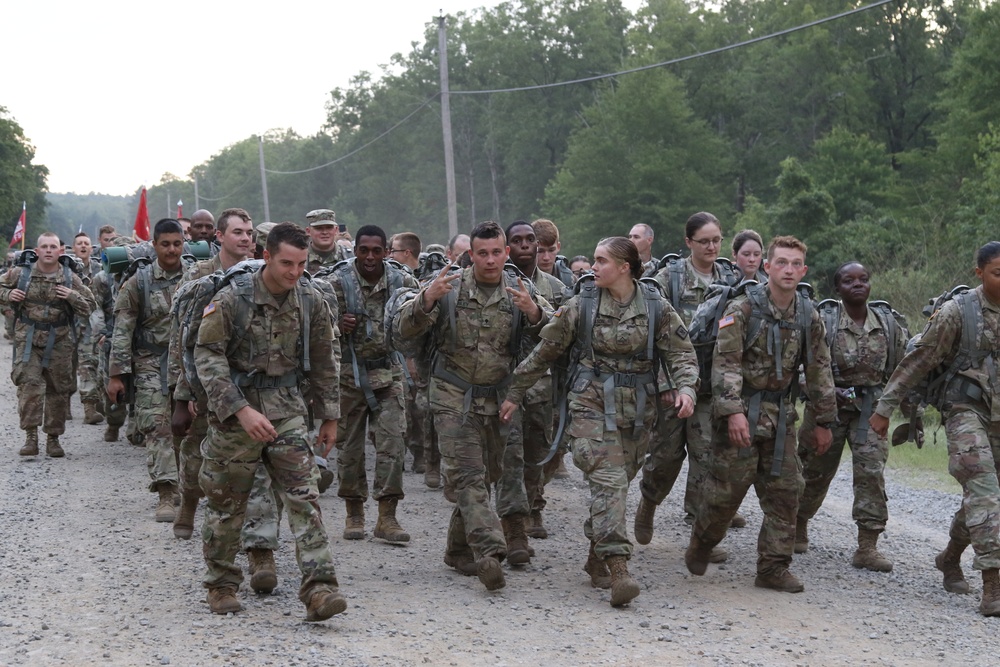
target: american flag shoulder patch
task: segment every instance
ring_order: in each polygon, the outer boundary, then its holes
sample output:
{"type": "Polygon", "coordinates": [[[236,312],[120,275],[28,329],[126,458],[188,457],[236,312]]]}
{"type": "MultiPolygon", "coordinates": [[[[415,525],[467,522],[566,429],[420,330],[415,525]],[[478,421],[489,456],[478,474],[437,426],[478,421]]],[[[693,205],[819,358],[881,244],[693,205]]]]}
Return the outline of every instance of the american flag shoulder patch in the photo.
{"type": "Polygon", "coordinates": [[[718,328],[722,329],[733,324],[735,320],[732,315],[727,315],[719,320],[718,328]]]}
{"type": "Polygon", "coordinates": [[[214,302],[210,302],[204,309],[203,313],[203,317],[206,317],[210,315],[215,312],[216,308],[216,304],[214,302]]]}

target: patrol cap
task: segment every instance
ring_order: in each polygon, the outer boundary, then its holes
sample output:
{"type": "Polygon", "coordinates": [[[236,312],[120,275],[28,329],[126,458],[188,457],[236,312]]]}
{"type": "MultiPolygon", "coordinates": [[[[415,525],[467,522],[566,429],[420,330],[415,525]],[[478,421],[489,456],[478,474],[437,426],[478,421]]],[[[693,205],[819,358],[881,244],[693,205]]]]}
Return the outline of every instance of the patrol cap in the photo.
{"type": "Polygon", "coordinates": [[[444,245],[433,243],[432,244],[428,244],[425,250],[426,253],[439,252],[437,253],[445,254],[446,250],[444,245]]]}
{"type": "Polygon", "coordinates": [[[275,227],[277,223],[271,222],[263,222],[258,224],[254,231],[256,235],[256,244],[262,247],[266,247],[267,237],[270,231],[275,227]]]}
{"type": "Polygon", "coordinates": [[[335,212],[329,209],[318,209],[309,212],[306,216],[307,221],[312,227],[319,226],[336,225],[335,212]]]}

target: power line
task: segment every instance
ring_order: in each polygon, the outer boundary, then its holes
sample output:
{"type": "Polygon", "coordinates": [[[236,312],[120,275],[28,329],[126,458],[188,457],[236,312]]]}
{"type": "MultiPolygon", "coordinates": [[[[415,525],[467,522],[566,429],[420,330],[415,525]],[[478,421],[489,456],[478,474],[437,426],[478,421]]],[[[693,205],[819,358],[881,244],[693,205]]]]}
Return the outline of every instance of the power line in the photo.
{"type": "Polygon", "coordinates": [[[216,202],[228,199],[241,192],[250,182],[250,180],[247,180],[240,186],[228,195],[222,197],[216,198],[210,198],[203,195],[199,194],[199,199],[211,202],[216,202]]]}

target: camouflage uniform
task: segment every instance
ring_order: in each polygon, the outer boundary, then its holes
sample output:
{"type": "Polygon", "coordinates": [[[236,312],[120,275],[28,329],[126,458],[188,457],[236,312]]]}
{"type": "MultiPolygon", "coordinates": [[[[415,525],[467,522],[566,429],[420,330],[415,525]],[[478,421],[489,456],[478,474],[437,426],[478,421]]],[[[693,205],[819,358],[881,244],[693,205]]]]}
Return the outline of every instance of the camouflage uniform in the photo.
{"type": "MultiPolygon", "coordinates": [[[[569,423],[567,428],[574,463],[584,474],[590,487],[590,511],[583,532],[593,544],[598,557],[631,556],[633,547],[627,536],[625,513],[628,487],[640,467],[656,417],[657,385],[655,372],[658,365],[641,357],[645,355],[649,325],[644,297],[638,288],[629,304],[620,305],[602,288],[593,329],[593,360],[584,352],[579,363],[583,368],[569,394],[569,423]],[[609,374],[613,382],[615,373],[636,376],[634,384],[642,384],[647,395],[640,415],[639,395],[635,386],[615,386],[614,391],[614,415],[608,415],[603,374],[609,374]],[[643,382],[642,374],[650,377],[643,382]]],[[[520,404],[527,391],[576,340],[583,299],[576,295],[562,307],[540,334],[542,341],[518,367],[507,399],[520,404]]],[[[698,382],[697,361],[683,322],[666,300],[661,299],[661,316],[655,344],[659,359],[669,370],[678,390],[694,399],[698,382]]]]}
{"type": "Polygon", "coordinates": [[[255,471],[262,461],[285,499],[289,523],[296,542],[296,555],[302,575],[300,598],[306,604],[314,592],[337,589],[337,580],[318,501],[318,471],[308,442],[305,421],[308,399],[317,418],[330,421],[340,418],[338,379],[339,367],[335,354],[336,332],[329,308],[319,290],[311,285],[299,286],[278,299],[267,290],[260,270],[251,276],[253,309],[243,337],[234,336],[234,322],[241,297],[232,284],[221,289],[204,312],[195,350],[196,369],[208,396],[210,432],[202,444],[201,486],[207,498],[202,534],[207,571],[204,580],[206,588],[238,587],[244,575],[234,562],[255,471]],[[268,444],[254,441],[242,428],[235,413],[247,405],[260,412],[270,421],[279,436],[268,444]],[[302,292],[309,294],[310,312],[303,316],[309,321],[308,351],[311,370],[303,372],[299,340],[302,335],[302,292]],[[260,387],[252,377],[264,378],[260,387]]]}
{"type": "MultiPolygon", "coordinates": [[[[771,316],[785,323],[780,329],[781,377],[777,375],[774,355],[768,342],[775,332],[766,320],[760,332],[749,344],[744,341],[751,318],[752,303],[746,294],[738,296],[729,303],[721,320],[713,361],[713,414],[716,420],[704,489],[692,531],[692,545],[696,539],[706,548],[714,547],[725,537],[727,529],[750,486],[754,485],[764,516],[758,539],[758,575],[779,576],[791,563],[795,537],[796,513],[804,484],[799,459],[796,453],[794,423],[797,417],[793,401],[787,398],[797,377],[800,363],[804,364],[807,392],[820,423],[834,422],[836,415],[834,385],[823,323],[816,311],[812,311],[811,325],[804,338],[809,351],[802,350],[803,336],[796,326],[796,312],[785,314],[771,301],[770,290],[761,285],[771,316]],[[759,418],[749,424],[752,444],[746,449],[729,443],[727,421],[730,415],[748,412],[753,394],[762,391],[770,393],[761,397],[759,418]],[[778,431],[784,420],[784,450],[777,476],[773,474],[776,465],[776,446],[781,435],[778,431]],[[782,401],[786,411],[783,421],[779,412],[782,401]]],[[[796,294],[793,311],[802,307],[801,298],[796,294]]]]}
{"type": "MultiPolygon", "coordinates": [[[[457,302],[455,319],[457,330],[452,333],[448,314],[442,300],[436,303],[429,314],[422,309],[423,293],[402,308],[398,321],[399,331],[393,335],[417,336],[433,328],[439,360],[430,380],[429,399],[439,440],[445,486],[454,489],[457,501],[450,520],[446,550],[452,556],[467,556],[471,548],[475,559],[490,556],[502,560],[508,552],[499,519],[489,503],[490,486],[500,479],[508,430],[500,421],[498,412],[513,365],[510,343],[512,316],[522,316],[506,292],[504,279],[495,287],[478,287],[471,267],[462,271],[460,280],[453,283],[457,302]],[[466,389],[441,377],[442,372],[481,389],[466,389]]],[[[536,295],[535,300],[542,309],[542,318],[534,326],[525,322],[523,335],[535,335],[547,321],[552,309],[544,299],[536,295]]]]}
{"type": "Polygon", "coordinates": [[[68,298],[60,299],[53,294],[55,287],[67,284],[62,264],[52,273],[42,273],[36,266],[15,266],[0,277],[0,304],[13,308],[16,317],[13,338],[14,350],[11,378],[17,389],[20,428],[27,431],[42,426],[43,433],[56,436],[64,434],[70,396],[77,388],[73,360],[75,350],[73,318],[86,319],[94,306],[93,296],[77,275],[71,274],[72,292],[68,298]],[[25,298],[19,305],[10,301],[10,293],[17,288],[22,271],[32,271],[25,298]]]}
{"type": "Polygon", "coordinates": [[[346,259],[350,256],[341,245],[335,244],[334,248],[326,253],[320,253],[310,245],[307,262],[307,269],[311,275],[315,275],[321,268],[334,265],[346,259]]]}
{"type": "MultiPolygon", "coordinates": [[[[942,415],[949,448],[949,472],[963,487],[962,505],[952,521],[950,533],[952,539],[964,545],[972,544],[975,554],[973,565],[978,571],[1000,568],[1000,448],[1000,387],[996,384],[994,366],[1000,347],[1000,307],[989,301],[980,285],[969,296],[978,299],[982,307],[982,328],[977,337],[979,349],[993,353],[979,366],[960,371],[945,393],[942,415]],[[963,387],[978,389],[982,399],[972,399],[963,387]]],[[[956,301],[949,301],[931,318],[914,350],[903,358],[887,384],[875,412],[888,418],[918,383],[940,364],[949,365],[959,352],[963,326],[961,309],[956,301]]]]}
{"type": "MultiPolygon", "coordinates": [[[[839,465],[845,442],[850,446],[852,455],[854,494],[853,517],[859,528],[883,532],[888,519],[887,502],[883,472],[888,455],[888,442],[868,427],[867,415],[862,414],[866,394],[870,394],[868,401],[877,401],[887,376],[887,359],[889,352],[888,334],[874,310],[868,309],[865,323],[859,327],[842,307],[839,323],[831,348],[835,384],[838,388],[853,389],[856,399],[839,405],[837,422],[832,428],[833,440],[831,448],[822,456],[815,454],[815,410],[811,403],[806,402],[803,421],[798,432],[798,453],[802,461],[805,488],[799,504],[798,520],[810,520],[822,505],[839,465]]],[[[895,349],[904,350],[909,336],[903,327],[895,327],[895,349]]]]}
{"type": "Polygon", "coordinates": [[[369,497],[365,465],[365,442],[366,422],[374,437],[376,456],[372,495],[377,500],[403,497],[402,473],[404,450],[403,434],[405,429],[402,369],[392,355],[384,329],[385,306],[390,296],[389,271],[398,271],[403,274],[402,287],[417,288],[417,281],[405,271],[390,268],[387,263],[382,276],[373,285],[358,274],[357,265],[352,262],[348,269],[354,278],[345,280],[337,271],[328,275],[327,279],[333,287],[338,301],[346,309],[345,289],[355,290],[360,285],[360,293],[355,295],[359,312],[346,313],[355,315],[357,324],[353,332],[341,338],[340,344],[342,363],[340,381],[341,410],[342,420],[337,439],[338,463],[338,497],[365,500],[369,497]],[[361,379],[355,376],[354,354],[358,372],[366,376],[378,407],[374,410],[368,403],[361,379]]]}
{"type": "MultiPolygon", "coordinates": [[[[96,306],[90,318],[90,326],[95,342],[103,336],[104,340],[102,347],[97,350],[100,387],[106,387],[110,378],[109,371],[109,359],[113,330],[115,297],[117,292],[113,276],[102,270],[93,277],[91,289],[95,299],[96,306]]],[[[106,392],[102,391],[103,412],[109,429],[116,430],[125,424],[127,411],[126,403],[113,403],[106,392]]]]}
{"type": "Polygon", "coordinates": [[[146,448],[151,491],[156,491],[161,483],[177,485],[177,463],[173,448],[173,437],[170,429],[171,411],[167,374],[166,354],[169,342],[172,295],[182,275],[182,269],[165,272],[154,259],[151,265],[142,267],[125,281],[118,293],[115,303],[115,321],[109,363],[109,376],[131,375],[135,397],[134,417],[138,438],[146,448]],[[148,304],[140,280],[140,273],[145,273],[149,283],[148,304]]]}
{"type": "MultiPolygon", "coordinates": [[[[96,337],[92,335],[89,317],[78,320],[77,339],[77,361],[78,389],[81,401],[85,404],[91,404],[97,407],[103,405],[103,397],[105,393],[102,389],[98,367],[98,356],[96,348],[96,337]]],[[[93,278],[102,270],[100,262],[92,257],[90,261],[84,265],[83,275],[83,283],[90,288],[93,283],[93,278]]]]}

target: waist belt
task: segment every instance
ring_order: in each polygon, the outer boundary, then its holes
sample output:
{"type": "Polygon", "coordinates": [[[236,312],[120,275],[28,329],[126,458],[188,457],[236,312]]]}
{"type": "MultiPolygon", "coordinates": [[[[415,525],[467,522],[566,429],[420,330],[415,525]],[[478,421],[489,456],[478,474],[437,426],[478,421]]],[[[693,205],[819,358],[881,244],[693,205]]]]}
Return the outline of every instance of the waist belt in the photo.
{"type": "Polygon", "coordinates": [[[355,387],[362,390],[369,409],[374,412],[380,408],[369,381],[368,372],[372,370],[392,368],[392,355],[371,359],[359,359],[355,351],[352,335],[348,340],[347,352],[350,359],[354,377],[355,387]]]}
{"type": "Polygon", "coordinates": [[[755,436],[761,410],[761,403],[772,403],[778,405],[778,422],[776,431],[774,455],[770,475],[776,477],[780,474],[785,452],[785,435],[787,428],[787,418],[786,399],[791,396],[793,389],[797,385],[794,379],[784,391],[755,390],[745,385],[742,392],[743,397],[748,399],[748,418],[751,442],[755,436]]]}
{"type": "MultiPolygon", "coordinates": [[[[22,313],[19,317],[20,321],[28,326],[25,348],[22,355],[22,362],[27,363],[30,359],[33,346],[34,335],[36,331],[43,331],[48,333],[42,360],[42,368],[48,368],[50,364],[55,341],[56,331],[69,325],[69,318],[64,316],[53,322],[39,322],[28,317],[22,313]]],[[[71,336],[75,344],[76,339],[75,332],[71,330],[71,336]]]]}
{"type": "Polygon", "coordinates": [[[434,376],[458,387],[464,391],[463,404],[463,424],[465,423],[473,398],[484,398],[495,397],[500,402],[500,391],[508,386],[512,380],[512,374],[507,375],[500,383],[492,385],[478,385],[470,383],[445,368],[443,359],[439,356],[434,364],[432,372],[434,376]]]}
{"type": "Polygon", "coordinates": [[[861,398],[861,404],[859,422],[855,432],[855,440],[859,443],[864,443],[867,439],[869,431],[869,420],[873,413],[873,409],[876,401],[881,397],[882,393],[883,387],[878,385],[872,386],[852,386],[855,396],[861,398]]]}
{"type": "Polygon", "coordinates": [[[963,376],[956,376],[948,388],[948,390],[955,391],[974,401],[985,403],[987,394],[976,381],[970,379],[963,376]]]}
{"type": "Polygon", "coordinates": [[[603,384],[605,425],[606,431],[617,431],[616,419],[617,413],[615,403],[614,388],[619,387],[634,388],[636,392],[636,417],[634,429],[637,433],[642,431],[645,427],[643,418],[647,396],[646,385],[656,383],[656,376],[654,372],[638,373],[616,372],[601,373],[589,368],[584,368],[579,373],[578,377],[599,382],[603,384]]]}
{"type": "Polygon", "coordinates": [[[258,371],[253,371],[250,373],[245,373],[239,372],[231,373],[231,378],[234,384],[241,388],[252,386],[257,389],[268,389],[297,386],[299,381],[297,372],[292,372],[277,376],[267,375],[258,371]]]}
{"type": "Polygon", "coordinates": [[[159,356],[159,374],[161,395],[165,396],[169,395],[168,380],[168,348],[149,342],[140,336],[135,338],[134,345],[135,348],[150,351],[155,355],[159,356]]]}

